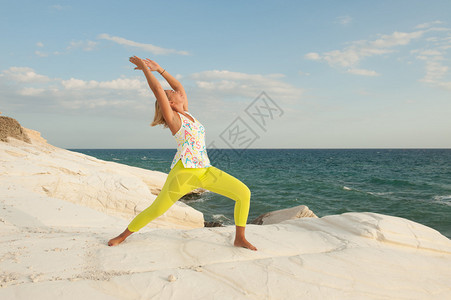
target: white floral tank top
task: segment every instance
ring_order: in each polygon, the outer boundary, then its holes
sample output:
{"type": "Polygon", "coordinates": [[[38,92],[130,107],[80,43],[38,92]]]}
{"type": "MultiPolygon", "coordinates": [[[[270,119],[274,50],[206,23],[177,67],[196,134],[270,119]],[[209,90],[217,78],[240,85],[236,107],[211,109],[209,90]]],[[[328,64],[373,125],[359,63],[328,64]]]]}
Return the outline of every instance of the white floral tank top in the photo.
{"type": "Polygon", "coordinates": [[[183,166],[186,168],[203,168],[211,166],[210,161],[207,154],[205,142],[205,129],[203,125],[187,111],[184,112],[188,114],[193,118],[194,122],[193,122],[183,115],[184,114],[179,113],[182,123],[180,128],[174,136],[177,142],[177,151],[171,165],[171,170],[179,160],[182,160],[183,166]]]}

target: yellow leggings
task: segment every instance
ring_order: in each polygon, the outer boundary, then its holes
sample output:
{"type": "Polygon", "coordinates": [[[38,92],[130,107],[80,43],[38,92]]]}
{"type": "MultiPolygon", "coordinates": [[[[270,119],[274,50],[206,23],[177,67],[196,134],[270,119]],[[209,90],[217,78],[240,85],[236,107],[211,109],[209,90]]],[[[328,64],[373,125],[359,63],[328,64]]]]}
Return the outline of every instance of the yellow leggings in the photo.
{"type": "Polygon", "coordinates": [[[236,201],[234,209],[234,213],[235,225],[245,227],[247,221],[250,204],[250,199],[251,193],[248,187],[238,179],[225,172],[220,170],[213,166],[205,168],[184,168],[180,159],[169,173],[166,181],[161,191],[153,203],[134,218],[128,226],[128,230],[134,232],[138,231],[147,224],[164,213],[177,201],[184,195],[197,188],[203,188],[212,192],[220,194],[236,201]]]}

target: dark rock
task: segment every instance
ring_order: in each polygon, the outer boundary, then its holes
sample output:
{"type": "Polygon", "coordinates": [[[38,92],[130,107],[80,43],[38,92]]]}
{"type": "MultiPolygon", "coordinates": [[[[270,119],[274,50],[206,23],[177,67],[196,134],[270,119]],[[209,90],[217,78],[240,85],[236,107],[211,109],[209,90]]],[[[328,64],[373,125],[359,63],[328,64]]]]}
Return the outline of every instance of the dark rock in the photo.
{"type": "Polygon", "coordinates": [[[204,223],[204,227],[224,227],[224,225],[220,222],[209,222],[205,221],[204,223]]]}
{"type": "Polygon", "coordinates": [[[198,188],[185,195],[180,199],[185,200],[195,200],[200,198],[202,194],[206,192],[206,190],[201,188],[198,188]]]}

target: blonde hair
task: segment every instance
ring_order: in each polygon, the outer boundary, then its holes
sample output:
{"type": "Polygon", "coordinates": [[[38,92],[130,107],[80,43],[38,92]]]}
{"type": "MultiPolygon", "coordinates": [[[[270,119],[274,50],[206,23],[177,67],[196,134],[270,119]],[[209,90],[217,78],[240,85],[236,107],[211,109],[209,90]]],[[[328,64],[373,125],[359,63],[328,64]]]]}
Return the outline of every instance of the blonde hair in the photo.
{"type": "Polygon", "coordinates": [[[155,104],[155,113],[153,122],[149,125],[152,126],[162,125],[166,128],[169,126],[163,116],[163,114],[160,108],[158,101],[156,99],[155,104]]]}

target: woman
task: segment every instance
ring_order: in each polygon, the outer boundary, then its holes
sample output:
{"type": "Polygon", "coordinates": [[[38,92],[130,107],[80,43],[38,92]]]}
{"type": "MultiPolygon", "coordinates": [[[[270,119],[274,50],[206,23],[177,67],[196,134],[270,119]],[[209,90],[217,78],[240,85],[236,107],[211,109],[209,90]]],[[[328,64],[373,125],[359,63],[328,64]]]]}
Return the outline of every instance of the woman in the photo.
{"type": "Polygon", "coordinates": [[[188,100],[184,89],[181,83],[155,62],[149,59],[142,60],[138,57],[134,56],[130,58],[130,62],[136,65],[135,69],[143,71],[149,85],[156,98],[154,120],[151,125],[155,126],[161,124],[170,129],[178,144],[177,152],[172,162],[170,171],[166,181],[160,193],[152,204],[134,218],[125,231],[108,242],[108,246],[116,246],[125,240],[128,236],[137,231],[165,212],[184,195],[193,190],[200,187],[225,196],[235,200],[234,216],[236,231],[234,246],[257,250],[245,237],[245,229],[250,203],[250,190],[246,185],[234,177],[212,166],[207,155],[205,144],[205,130],[201,123],[188,112],[188,100]],[[157,71],[169,84],[173,90],[164,90],[151,71],[157,71]]]}

